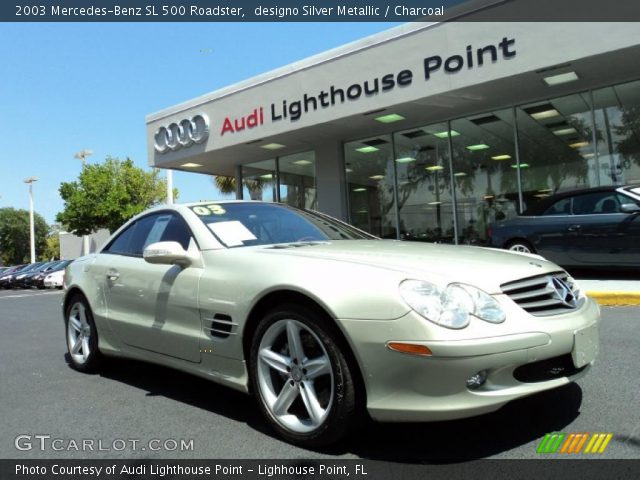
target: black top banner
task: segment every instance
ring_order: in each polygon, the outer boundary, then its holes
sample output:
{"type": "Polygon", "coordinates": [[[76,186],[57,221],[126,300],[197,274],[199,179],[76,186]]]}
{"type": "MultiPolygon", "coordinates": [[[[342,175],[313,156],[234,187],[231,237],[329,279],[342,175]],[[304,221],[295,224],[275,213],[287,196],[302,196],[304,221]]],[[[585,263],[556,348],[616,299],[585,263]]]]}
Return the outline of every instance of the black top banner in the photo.
{"type": "Polygon", "coordinates": [[[397,22],[420,21],[427,22],[460,21],[640,21],[640,3],[636,0],[539,0],[401,0],[394,1],[368,0],[167,0],[16,0],[0,3],[0,21],[7,22],[312,22],[397,22]]]}

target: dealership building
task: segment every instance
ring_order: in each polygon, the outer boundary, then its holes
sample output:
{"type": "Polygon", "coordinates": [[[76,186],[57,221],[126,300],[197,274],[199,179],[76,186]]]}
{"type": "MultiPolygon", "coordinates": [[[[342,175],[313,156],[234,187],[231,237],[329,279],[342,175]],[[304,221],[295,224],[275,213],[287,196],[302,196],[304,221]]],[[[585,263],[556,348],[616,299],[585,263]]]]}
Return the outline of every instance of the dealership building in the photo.
{"type": "MultiPolygon", "coordinates": [[[[638,23],[589,23],[456,21],[440,23],[411,23],[370,36],[147,116],[149,163],[155,167],[234,177],[237,198],[272,200],[328,213],[381,237],[464,243],[483,243],[489,223],[515,215],[557,191],[613,184],[640,184],[640,29],[638,23]]],[[[467,5],[465,20],[472,20],[477,3],[467,5]]]]}

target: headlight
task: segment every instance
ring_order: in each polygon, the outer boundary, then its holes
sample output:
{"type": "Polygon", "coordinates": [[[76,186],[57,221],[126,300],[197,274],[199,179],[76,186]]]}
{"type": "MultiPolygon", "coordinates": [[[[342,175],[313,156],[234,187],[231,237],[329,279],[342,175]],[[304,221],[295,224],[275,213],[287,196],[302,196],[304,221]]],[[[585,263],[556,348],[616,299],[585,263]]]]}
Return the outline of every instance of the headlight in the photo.
{"type": "Polygon", "coordinates": [[[404,280],[400,285],[400,294],[410,307],[429,321],[447,328],[458,329],[466,327],[469,323],[471,315],[491,323],[502,323],[506,317],[504,312],[497,301],[492,297],[478,288],[467,285],[455,283],[449,285],[443,289],[432,283],[416,280],[404,280]]]}

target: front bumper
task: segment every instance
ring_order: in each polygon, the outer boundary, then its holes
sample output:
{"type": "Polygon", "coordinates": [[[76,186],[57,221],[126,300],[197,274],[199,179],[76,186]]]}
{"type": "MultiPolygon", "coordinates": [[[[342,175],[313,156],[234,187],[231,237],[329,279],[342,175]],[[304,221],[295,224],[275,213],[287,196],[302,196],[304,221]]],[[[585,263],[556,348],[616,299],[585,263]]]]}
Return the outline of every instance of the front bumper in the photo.
{"type": "Polygon", "coordinates": [[[500,335],[479,335],[482,329],[500,331],[498,326],[479,326],[473,336],[460,331],[443,331],[412,311],[398,320],[374,321],[341,319],[340,323],[351,342],[362,372],[367,391],[367,408],[373,418],[380,421],[429,421],[462,418],[495,411],[512,400],[570,383],[586,373],[597,356],[599,308],[593,300],[587,299],[581,308],[570,313],[551,317],[533,317],[514,304],[507,312],[507,320],[512,326],[520,324],[527,330],[500,335]],[[402,341],[425,345],[433,352],[432,356],[414,356],[389,350],[385,345],[390,341],[402,341]],[[466,387],[467,378],[482,370],[487,371],[487,381],[474,391],[466,387]],[[553,373],[548,375],[537,371],[548,367],[553,373]],[[438,332],[442,332],[447,338],[438,338],[438,332]]]}

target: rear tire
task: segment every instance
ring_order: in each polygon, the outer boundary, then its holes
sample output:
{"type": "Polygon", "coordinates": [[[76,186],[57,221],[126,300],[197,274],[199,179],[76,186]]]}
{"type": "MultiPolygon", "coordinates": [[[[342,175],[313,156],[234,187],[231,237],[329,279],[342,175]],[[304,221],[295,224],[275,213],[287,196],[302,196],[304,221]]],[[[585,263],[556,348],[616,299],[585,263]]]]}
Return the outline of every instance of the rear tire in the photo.
{"type": "Polygon", "coordinates": [[[76,370],[87,373],[95,372],[98,368],[101,362],[102,358],[98,348],[98,340],[97,331],[91,309],[88,303],[83,295],[77,293],[72,296],[65,309],[65,326],[66,340],[71,366],[76,370]]]}
{"type": "Polygon", "coordinates": [[[346,346],[332,324],[328,323],[324,316],[313,310],[297,305],[284,305],[266,314],[260,322],[252,339],[249,368],[251,386],[261,412],[273,429],[289,442],[306,447],[319,447],[338,442],[351,432],[359,417],[356,405],[356,389],[352,367],[342,352],[346,346]]]}

